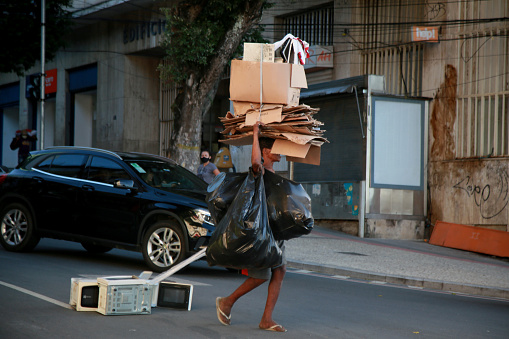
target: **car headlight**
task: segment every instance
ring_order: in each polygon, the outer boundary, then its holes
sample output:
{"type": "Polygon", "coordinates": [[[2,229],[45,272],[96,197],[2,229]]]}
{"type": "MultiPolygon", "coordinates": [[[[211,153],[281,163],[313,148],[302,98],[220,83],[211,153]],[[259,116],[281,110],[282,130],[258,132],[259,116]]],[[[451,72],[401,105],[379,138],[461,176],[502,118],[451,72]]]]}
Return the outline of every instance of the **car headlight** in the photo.
{"type": "Polygon", "coordinates": [[[210,235],[214,228],[214,225],[210,214],[208,210],[202,209],[193,209],[189,218],[184,219],[185,221],[188,232],[191,238],[198,238],[204,236],[210,235]]]}
{"type": "Polygon", "coordinates": [[[213,223],[210,212],[208,210],[200,209],[195,209],[194,212],[194,221],[199,223],[202,224],[207,223],[205,224],[213,225],[213,223]]]}

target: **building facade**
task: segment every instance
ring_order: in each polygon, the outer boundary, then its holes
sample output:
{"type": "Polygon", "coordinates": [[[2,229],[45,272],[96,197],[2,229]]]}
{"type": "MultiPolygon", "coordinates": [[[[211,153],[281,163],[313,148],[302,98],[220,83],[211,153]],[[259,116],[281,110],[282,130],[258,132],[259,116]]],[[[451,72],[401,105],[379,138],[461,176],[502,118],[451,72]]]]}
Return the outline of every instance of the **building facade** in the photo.
{"type": "Polygon", "coordinates": [[[429,121],[428,205],[428,219],[432,226],[437,220],[509,231],[508,186],[508,89],[509,41],[507,33],[509,26],[507,18],[509,5],[506,1],[424,2],[419,6],[412,2],[399,2],[399,6],[391,6],[391,1],[379,4],[375,1],[365,1],[368,10],[360,14],[364,23],[372,23],[363,27],[371,32],[365,41],[371,41],[370,37],[379,37],[365,46],[370,49],[362,54],[364,72],[384,75],[389,93],[431,97],[429,121]],[[422,40],[415,33],[420,29],[421,35],[425,31],[431,38],[422,40]],[[399,13],[397,19],[388,13],[399,13]]]}
{"type": "MultiPolygon", "coordinates": [[[[409,190],[376,184],[373,153],[377,147],[370,139],[365,142],[365,174],[360,182],[365,181],[365,189],[361,189],[360,205],[365,204],[364,232],[375,237],[421,238],[437,220],[509,231],[508,147],[509,109],[509,45],[508,28],[509,3],[502,0],[485,1],[473,0],[458,2],[424,1],[386,1],[368,0],[327,2],[288,13],[283,2],[280,7],[282,12],[275,13],[276,21],[293,30],[301,23],[298,34],[305,40],[330,36],[321,32],[320,22],[332,20],[322,12],[327,8],[333,13],[332,45],[334,58],[333,67],[308,74],[308,83],[333,84],[335,80],[346,79],[367,74],[384,76],[383,94],[406,98],[429,98],[429,113],[425,114],[424,136],[426,137],[424,171],[425,187],[409,190]]],[[[373,102],[367,97],[364,113],[367,140],[372,136],[375,141],[373,114],[373,102]]],[[[398,114],[395,125],[407,118],[398,114]]],[[[398,164],[385,164],[392,170],[397,170],[398,164]]],[[[395,139],[385,145],[390,148],[395,146],[395,139]]],[[[342,107],[336,105],[336,113],[341,112],[342,107]]]]}
{"type": "Polygon", "coordinates": [[[39,140],[36,147],[40,149],[42,139],[44,148],[56,145],[71,145],[103,148],[115,150],[141,151],[158,154],[163,152],[161,144],[160,125],[168,122],[161,107],[165,107],[162,87],[157,69],[163,55],[158,46],[165,28],[165,21],[157,3],[150,1],[138,1],[135,8],[130,2],[102,1],[79,2],[83,7],[72,8],[74,27],[66,36],[67,46],[59,51],[55,59],[45,64],[47,89],[52,88],[44,103],[44,120],[41,116],[41,103],[29,98],[30,77],[40,73],[42,68],[38,65],[27,71],[26,77],[18,77],[14,74],[1,74],[0,79],[0,90],[2,94],[2,164],[13,168],[17,163],[16,157],[8,147],[15,130],[28,128],[37,130],[39,140]]]}
{"type": "MultiPolygon", "coordinates": [[[[304,184],[313,201],[313,213],[320,223],[333,225],[343,231],[361,236],[410,239],[422,239],[437,220],[509,231],[508,147],[509,111],[509,5],[506,0],[449,2],[404,0],[363,0],[307,1],[279,0],[263,14],[264,37],[272,43],[290,33],[310,43],[311,57],[305,66],[309,88],[301,91],[301,102],[322,109],[316,118],[323,122],[330,144],[323,145],[321,167],[282,161],[277,170],[304,184]]],[[[36,129],[40,135],[37,146],[74,145],[166,155],[172,127],[171,105],[176,94],[173,87],[160,81],[157,68],[165,54],[160,47],[166,20],[158,9],[172,1],[131,0],[127,1],[90,1],[72,9],[75,25],[68,37],[68,44],[45,68],[51,82],[41,118],[41,103],[31,100],[28,93],[30,76],[40,72],[40,64],[29,70],[26,77],[0,73],[1,158],[3,166],[14,167],[18,156],[8,147],[15,130],[27,128],[36,129]]],[[[203,125],[203,146],[215,153],[223,146],[219,143],[221,127],[218,118],[229,110],[229,81],[226,75],[203,125]]],[[[236,168],[243,171],[249,163],[249,149],[230,147],[236,168]]]]}

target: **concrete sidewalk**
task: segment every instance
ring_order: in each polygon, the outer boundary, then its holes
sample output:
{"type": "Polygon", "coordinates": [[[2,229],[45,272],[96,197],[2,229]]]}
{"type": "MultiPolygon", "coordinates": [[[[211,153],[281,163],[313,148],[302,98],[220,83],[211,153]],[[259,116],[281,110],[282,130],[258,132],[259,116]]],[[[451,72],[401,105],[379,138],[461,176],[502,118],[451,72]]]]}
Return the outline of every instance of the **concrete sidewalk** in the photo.
{"type": "Polygon", "coordinates": [[[324,228],[315,227],[311,234],[295,239],[286,242],[286,255],[288,263],[288,267],[313,271],[333,275],[412,286],[469,294],[509,299],[509,260],[471,252],[431,245],[423,241],[378,239],[360,238],[324,228]]]}

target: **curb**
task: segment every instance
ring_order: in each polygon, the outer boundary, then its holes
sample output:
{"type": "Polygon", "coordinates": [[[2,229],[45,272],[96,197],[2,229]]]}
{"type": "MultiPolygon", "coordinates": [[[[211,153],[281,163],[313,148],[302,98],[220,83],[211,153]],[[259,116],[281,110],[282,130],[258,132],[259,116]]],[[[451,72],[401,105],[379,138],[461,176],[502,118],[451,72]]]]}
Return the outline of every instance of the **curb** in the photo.
{"type": "Polygon", "coordinates": [[[418,278],[392,275],[352,269],[326,265],[321,265],[297,261],[287,260],[287,266],[291,268],[316,272],[331,275],[335,275],[371,281],[386,282],[386,283],[409,286],[428,289],[439,290],[453,293],[458,293],[488,297],[500,298],[509,300],[509,289],[497,287],[475,285],[461,284],[451,282],[431,280],[427,280],[418,278]]]}

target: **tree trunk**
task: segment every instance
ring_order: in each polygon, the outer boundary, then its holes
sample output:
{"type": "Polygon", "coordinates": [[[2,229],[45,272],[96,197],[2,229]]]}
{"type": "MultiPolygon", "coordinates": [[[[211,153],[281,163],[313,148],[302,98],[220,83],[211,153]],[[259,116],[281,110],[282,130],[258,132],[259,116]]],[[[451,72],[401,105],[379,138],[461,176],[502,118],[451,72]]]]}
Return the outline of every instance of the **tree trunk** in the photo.
{"type": "Polygon", "coordinates": [[[175,122],[175,130],[170,147],[170,157],[184,167],[195,173],[198,169],[202,134],[202,127],[203,117],[211,106],[225,67],[246,33],[261,17],[264,0],[247,1],[246,10],[238,16],[236,21],[230,30],[226,32],[224,39],[217,49],[217,54],[211,61],[208,68],[202,73],[193,73],[189,75],[184,86],[179,106],[179,117],[175,122]]]}

